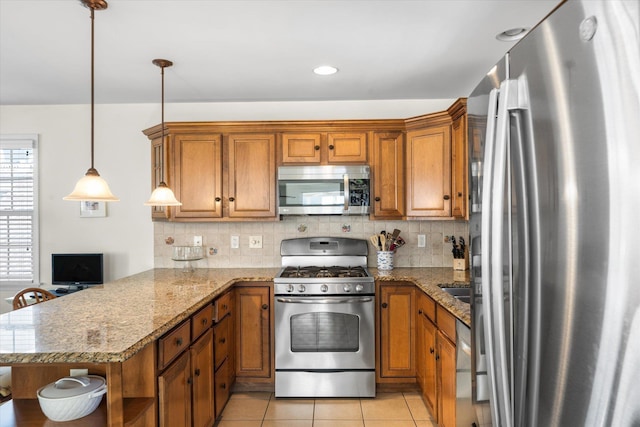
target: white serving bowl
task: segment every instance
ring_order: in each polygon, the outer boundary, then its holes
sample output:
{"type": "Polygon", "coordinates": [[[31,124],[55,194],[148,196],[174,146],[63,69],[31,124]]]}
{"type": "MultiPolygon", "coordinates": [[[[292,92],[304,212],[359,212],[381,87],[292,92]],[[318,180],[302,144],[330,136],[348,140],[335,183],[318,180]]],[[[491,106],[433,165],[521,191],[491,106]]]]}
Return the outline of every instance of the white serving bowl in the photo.
{"type": "Polygon", "coordinates": [[[99,405],[103,396],[107,391],[105,379],[99,376],[91,375],[86,376],[74,377],[64,377],[55,382],[40,388],[37,392],[38,400],[43,413],[50,419],[54,421],[69,421],[84,417],[92,413],[99,405]]]}

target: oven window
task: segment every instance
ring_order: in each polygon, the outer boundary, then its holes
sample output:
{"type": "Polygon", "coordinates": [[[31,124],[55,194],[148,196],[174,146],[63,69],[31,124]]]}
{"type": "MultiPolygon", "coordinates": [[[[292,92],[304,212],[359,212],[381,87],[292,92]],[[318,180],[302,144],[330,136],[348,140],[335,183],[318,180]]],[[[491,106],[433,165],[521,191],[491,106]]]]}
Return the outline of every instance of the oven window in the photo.
{"type": "Polygon", "coordinates": [[[359,348],[359,316],[341,313],[321,312],[313,313],[305,313],[291,316],[290,320],[291,326],[291,352],[357,352],[359,348]]]}

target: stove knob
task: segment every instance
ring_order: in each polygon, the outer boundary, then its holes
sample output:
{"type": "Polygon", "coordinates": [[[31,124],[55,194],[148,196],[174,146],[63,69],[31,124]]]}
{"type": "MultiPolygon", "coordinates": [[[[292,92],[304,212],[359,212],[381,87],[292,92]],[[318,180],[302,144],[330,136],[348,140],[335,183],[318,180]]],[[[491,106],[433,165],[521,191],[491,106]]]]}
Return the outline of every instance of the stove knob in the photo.
{"type": "Polygon", "coordinates": [[[321,292],[328,292],[328,286],[326,284],[322,284],[324,285],[321,285],[321,292]]]}
{"type": "Polygon", "coordinates": [[[345,284],[343,288],[344,292],[351,292],[352,288],[353,287],[349,284],[345,284]]]}
{"type": "Polygon", "coordinates": [[[360,284],[357,284],[355,288],[355,291],[358,292],[362,292],[364,290],[364,286],[360,284]]]}
{"type": "Polygon", "coordinates": [[[287,292],[293,292],[294,290],[294,286],[291,284],[290,283],[287,287],[287,292]]]}
{"type": "Polygon", "coordinates": [[[304,285],[299,285],[298,287],[298,291],[302,293],[303,292],[305,292],[306,288],[304,285]]]}

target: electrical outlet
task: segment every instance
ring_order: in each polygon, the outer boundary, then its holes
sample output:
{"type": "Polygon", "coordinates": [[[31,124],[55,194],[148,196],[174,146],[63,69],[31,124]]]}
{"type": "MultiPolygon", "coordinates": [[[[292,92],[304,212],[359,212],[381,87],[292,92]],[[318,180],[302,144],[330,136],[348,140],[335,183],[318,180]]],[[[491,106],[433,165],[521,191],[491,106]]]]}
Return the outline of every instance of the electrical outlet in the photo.
{"type": "Polygon", "coordinates": [[[232,237],[231,235],[230,244],[232,249],[238,249],[239,247],[239,236],[235,235],[233,235],[232,237]]]}
{"type": "Polygon", "coordinates": [[[193,241],[194,246],[202,246],[203,242],[202,236],[194,236],[193,241]]]}
{"type": "Polygon", "coordinates": [[[418,234],[418,247],[422,248],[426,247],[426,237],[424,234],[420,234],[419,236],[418,234]]]}
{"type": "Polygon", "coordinates": [[[250,236],[249,239],[249,248],[262,248],[262,237],[261,235],[259,236],[250,236]]]}

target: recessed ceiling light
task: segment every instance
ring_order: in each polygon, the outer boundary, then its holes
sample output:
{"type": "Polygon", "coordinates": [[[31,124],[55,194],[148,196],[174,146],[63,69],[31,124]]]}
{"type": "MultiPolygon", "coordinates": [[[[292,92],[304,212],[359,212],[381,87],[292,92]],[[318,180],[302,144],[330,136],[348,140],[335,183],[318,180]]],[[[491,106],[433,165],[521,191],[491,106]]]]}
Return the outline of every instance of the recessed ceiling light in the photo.
{"type": "Polygon", "coordinates": [[[312,71],[316,74],[321,75],[330,75],[334,74],[339,70],[335,67],[327,65],[322,66],[317,67],[312,71]]]}
{"type": "Polygon", "coordinates": [[[502,32],[497,35],[496,39],[501,41],[510,42],[519,40],[524,37],[528,30],[527,28],[519,27],[517,28],[509,29],[502,32]]]}

